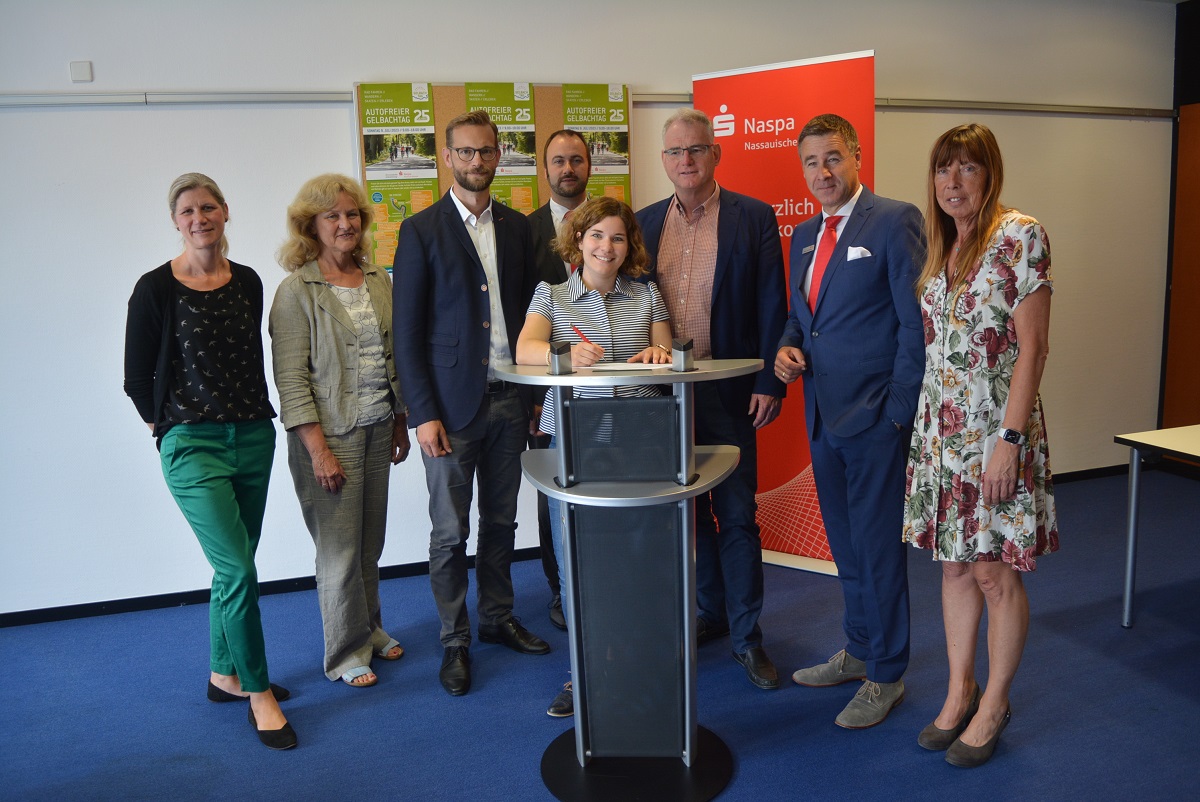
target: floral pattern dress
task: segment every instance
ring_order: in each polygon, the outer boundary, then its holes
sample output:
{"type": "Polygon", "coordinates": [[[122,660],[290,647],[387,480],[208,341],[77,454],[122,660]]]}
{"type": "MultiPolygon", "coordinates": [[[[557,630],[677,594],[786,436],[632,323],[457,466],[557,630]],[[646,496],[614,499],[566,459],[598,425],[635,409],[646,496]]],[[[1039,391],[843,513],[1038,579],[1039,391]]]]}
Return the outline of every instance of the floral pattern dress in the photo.
{"type": "Polygon", "coordinates": [[[944,271],[923,288],[921,301],[926,347],[925,374],[910,446],[903,537],[917,547],[933,549],[933,559],[962,562],[1003,560],[1019,571],[1035,570],[1035,557],[1058,550],[1058,531],[1042,404],[1039,395],[1023,431],[1028,441],[1021,449],[1016,497],[993,506],[982,503],[982,477],[1002,427],[1014,367],[1019,353],[1013,312],[1025,297],[1043,285],[1051,289],[1049,244],[1045,231],[1036,220],[1013,210],[1005,212],[987,249],[960,289],[950,293],[944,271]]]}

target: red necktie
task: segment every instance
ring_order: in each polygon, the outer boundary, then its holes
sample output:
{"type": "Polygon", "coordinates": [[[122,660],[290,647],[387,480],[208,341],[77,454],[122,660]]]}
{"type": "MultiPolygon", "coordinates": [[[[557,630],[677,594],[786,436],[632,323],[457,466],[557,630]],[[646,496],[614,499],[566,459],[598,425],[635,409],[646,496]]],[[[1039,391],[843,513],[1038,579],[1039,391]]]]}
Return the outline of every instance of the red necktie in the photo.
{"type": "Polygon", "coordinates": [[[817,247],[811,272],[810,286],[808,296],[809,309],[814,311],[824,273],[837,242],[836,226],[844,216],[828,216],[825,221],[825,227],[817,247]]]}

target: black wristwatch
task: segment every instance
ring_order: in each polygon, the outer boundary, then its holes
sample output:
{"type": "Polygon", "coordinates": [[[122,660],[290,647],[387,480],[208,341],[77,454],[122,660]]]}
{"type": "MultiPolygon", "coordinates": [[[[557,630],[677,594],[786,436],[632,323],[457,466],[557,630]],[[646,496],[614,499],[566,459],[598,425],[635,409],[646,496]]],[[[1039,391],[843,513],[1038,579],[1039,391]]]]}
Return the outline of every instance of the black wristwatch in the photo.
{"type": "Polygon", "coordinates": [[[1025,445],[1027,438],[1022,433],[1012,429],[1002,428],[999,432],[1000,438],[1009,443],[1019,446],[1025,445]]]}

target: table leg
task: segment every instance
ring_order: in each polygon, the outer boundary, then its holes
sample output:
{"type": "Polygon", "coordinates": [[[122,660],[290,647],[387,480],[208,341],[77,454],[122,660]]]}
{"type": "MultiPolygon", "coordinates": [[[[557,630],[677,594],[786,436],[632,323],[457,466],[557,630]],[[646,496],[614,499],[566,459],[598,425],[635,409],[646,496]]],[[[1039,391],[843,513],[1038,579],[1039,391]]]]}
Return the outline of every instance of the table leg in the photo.
{"type": "Polygon", "coordinates": [[[1128,503],[1127,550],[1122,621],[1122,627],[1132,628],[1134,583],[1136,560],[1136,548],[1140,491],[1141,454],[1137,448],[1131,448],[1129,475],[1128,503]]]}

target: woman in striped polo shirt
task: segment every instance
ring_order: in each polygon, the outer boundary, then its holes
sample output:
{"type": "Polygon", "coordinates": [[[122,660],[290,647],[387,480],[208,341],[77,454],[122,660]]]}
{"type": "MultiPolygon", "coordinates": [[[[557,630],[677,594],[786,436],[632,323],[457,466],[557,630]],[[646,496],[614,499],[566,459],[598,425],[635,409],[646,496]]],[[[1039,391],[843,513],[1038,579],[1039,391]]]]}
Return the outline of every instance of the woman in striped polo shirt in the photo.
{"type": "MultiPolygon", "coordinates": [[[[517,343],[517,364],[549,364],[550,341],[571,343],[571,365],[583,368],[601,362],[671,363],[671,333],[665,303],[655,283],[635,281],[645,274],[650,259],[632,210],[627,204],[610,197],[595,197],[579,207],[563,225],[553,249],[573,267],[568,281],[552,286],[543,281],[536,289],[517,343]]],[[[575,397],[642,397],[660,394],[657,386],[633,385],[612,387],[575,388],[575,397]]],[[[551,497],[549,507],[554,549],[563,583],[561,503],[551,497]]],[[[562,718],[573,714],[573,698],[570,681],[555,698],[546,713],[562,718]]],[[[541,431],[554,436],[556,431],[551,387],[538,424],[541,431]]]]}

